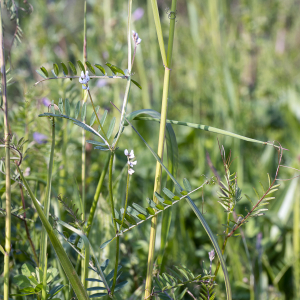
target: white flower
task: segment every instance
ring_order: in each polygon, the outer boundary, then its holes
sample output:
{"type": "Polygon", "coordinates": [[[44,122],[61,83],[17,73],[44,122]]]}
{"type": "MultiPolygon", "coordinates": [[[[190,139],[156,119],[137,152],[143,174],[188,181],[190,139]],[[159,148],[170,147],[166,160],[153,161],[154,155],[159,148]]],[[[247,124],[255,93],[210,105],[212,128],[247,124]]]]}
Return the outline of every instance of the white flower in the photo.
{"type": "Polygon", "coordinates": [[[129,155],[129,159],[133,159],[135,156],[134,157],[134,152],[132,149],[129,155]]]}
{"type": "Polygon", "coordinates": [[[131,167],[132,167],[137,164],[137,161],[132,162],[128,161],[128,163],[130,166],[131,167]]]}
{"type": "Polygon", "coordinates": [[[127,157],[128,155],[128,150],[126,149],[125,148],[124,153],[127,157]]]}
{"type": "Polygon", "coordinates": [[[133,35],[132,33],[133,40],[136,46],[140,44],[142,40],[142,39],[139,38],[138,33],[137,33],[134,31],[132,31],[133,35]]]}
{"type": "Polygon", "coordinates": [[[130,168],[128,171],[129,175],[132,175],[135,171],[134,170],[130,168]]]}
{"type": "Polygon", "coordinates": [[[88,76],[88,72],[87,70],[85,75],[83,71],[82,70],[81,75],[79,79],[79,81],[82,85],[82,88],[85,90],[89,90],[89,87],[87,85],[90,79],[89,74],[88,76]]]}
{"type": "Polygon", "coordinates": [[[209,260],[212,262],[215,257],[215,255],[214,248],[212,251],[208,252],[209,256],[209,260]]]}

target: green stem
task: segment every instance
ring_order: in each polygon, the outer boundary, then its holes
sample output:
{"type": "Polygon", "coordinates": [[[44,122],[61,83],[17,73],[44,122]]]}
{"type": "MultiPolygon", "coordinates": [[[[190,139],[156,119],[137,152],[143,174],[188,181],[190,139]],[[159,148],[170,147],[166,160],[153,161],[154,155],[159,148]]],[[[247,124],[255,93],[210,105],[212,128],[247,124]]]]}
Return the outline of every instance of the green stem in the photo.
{"type": "Polygon", "coordinates": [[[87,227],[86,234],[87,238],[88,237],[91,229],[91,227],[96,210],[97,205],[100,194],[104,180],[105,176],[107,172],[108,167],[110,160],[110,156],[111,156],[110,154],[107,158],[107,160],[103,169],[101,173],[100,177],[96,190],[94,197],[94,198],[90,211],[86,227],[87,227]]]}
{"type": "MultiPolygon", "coordinates": [[[[224,239],[222,250],[222,255],[224,255],[225,250],[228,238],[229,229],[230,217],[230,213],[228,213],[227,216],[227,220],[226,235],[224,239]]],[[[216,277],[218,273],[220,266],[220,260],[218,260],[218,262],[214,275],[216,277]]]]}
{"type": "MultiPolygon", "coordinates": [[[[170,70],[172,55],[175,25],[175,14],[176,10],[177,0],[172,0],[171,10],[174,14],[170,21],[168,48],[167,59],[165,57],[165,53],[163,45],[163,38],[156,1],[152,0],[152,5],[156,28],[157,33],[163,60],[165,67],[165,71],[163,89],[162,103],[161,112],[161,118],[159,134],[158,149],[157,155],[162,159],[163,154],[166,125],[167,114],[168,98],[169,86],[170,70]]],[[[145,291],[145,299],[151,298],[152,284],[154,257],[155,243],[157,222],[157,217],[153,217],[151,221],[151,226],[148,258],[147,273],[145,291]]],[[[162,170],[161,165],[157,162],[156,166],[156,170],[154,188],[154,195],[153,197],[155,202],[158,203],[158,200],[155,196],[155,192],[160,193],[161,189],[161,182],[162,170]]]]}
{"type": "Polygon", "coordinates": [[[79,300],[88,300],[89,298],[70,260],[59,240],[55,233],[53,228],[47,219],[40,204],[35,197],[28,183],[24,177],[18,165],[15,165],[20,175],[21,180],[22,180],[25,187],[28,192],[37,212],[42,223],[46,230],[52,245],[63,268],[76,295],[79,300]]]}
{"type": "MultiPolygon", "coordinates": [[[[119,229],[119,231],[120,233],[124,222],[125,216],[127,210],[128,200],[129,184],[129,180],[130,176],[128,172],[127,173],[127,180],[126,193],[125,206],[123,215],[122,220],[122,222],[119,229]]],[[[129,166],[128,169],[129,171],[129,166]]]]}
{"type": "Polygon", "coordinates": [[[6,197],[6,205],[5,228],[5,244],[4,267],[4,300],[9,300],[9,257],[11,249],[11,192],[10,169],[10,139],[8,117],[8,105],[7,100],[6,79],[5,58],[4,53],[4,49],[2,21],[2,0],[0,3],[0,56],[1,74],[2,90],[2,94],[4,110],[4,125],[5,147],[5,165],[6,189],[5,193],[6,197]]]}
{"type": "MultiPolygon", "coordinates": [[[[56,119],[52,118],[52,125],[51,123],[52,131],[52,138],[49,164],[47,178],[47,184],[45,197],[44,206],[44,213],[48,221],[49,217],[50,204],[51,194],[52,175],[53,165],[54,152],[55,144],[55,120],[56,119]]],[[[46,255],[47,257],[47,233],[45,228],[44,226],[42,230],[41,241],[40,266],[45,273],[47,273],[47,266],[46,259],[47,261],[46,255]]],[[[46,291],[46,285],[43,285],[43,287],[42,294],[47,292],[46,291]]]]}
{"type": "Polygon", "coordinates": [[[42,297],[41,299],[43,300],[47,300],[47,294],[46,290],[47,282],[47,257],[48,259],[47,255],[46,255],[44,263],[45,263],[45,267],[43,271],[43,282],[42,297]]]}

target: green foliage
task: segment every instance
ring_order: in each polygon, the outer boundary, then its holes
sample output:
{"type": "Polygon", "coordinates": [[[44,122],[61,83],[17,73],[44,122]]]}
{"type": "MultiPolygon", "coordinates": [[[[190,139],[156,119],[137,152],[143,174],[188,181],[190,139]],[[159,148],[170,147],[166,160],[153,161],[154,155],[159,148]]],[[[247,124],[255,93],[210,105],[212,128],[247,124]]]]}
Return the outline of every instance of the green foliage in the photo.
{"type": "MultiPolygon", "coordinates": [[[[13,281],[19,288],[20,294],[13,294],[10,296],[21,296],[36,295],[40,295],[43,285],[43,278],[44,274],[42,269],[37,267],[35,269],[30,263],[23,263],[21,270],[21,274],[14,276],[13,281]]],[[[46,299],[54,299],[53,297],[59,293],[63,289],[64,285],[60,284],[55,286],[54,280],[58,275],[59,271],[55,268],[48,268],[47,271],[46,281],[47,285],[47,294],[46,299]]]]}

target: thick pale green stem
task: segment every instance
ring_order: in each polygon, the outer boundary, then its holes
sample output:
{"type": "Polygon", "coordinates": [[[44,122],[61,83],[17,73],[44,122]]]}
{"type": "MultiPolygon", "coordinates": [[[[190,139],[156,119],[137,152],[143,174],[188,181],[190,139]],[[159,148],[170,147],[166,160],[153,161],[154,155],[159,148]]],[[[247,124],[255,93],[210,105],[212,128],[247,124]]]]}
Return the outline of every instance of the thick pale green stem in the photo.
{"type": "Polygon", "coordinates": [[[4,124],[5,146],[5,171],[6,181],[5,179],[6,187],[5,193],[6,197],[6,205],[5,228],[5,244],[4,267],[4,300],[9,300],[9,257],[11,249],[11,193],[10,170],[10,139],[8,117],[8,108],[6,88],[6,71],[5,66],[4,45],[3,41],[2,18],[2,0],[0,3],[0,56],[1,72],[2,94],[4,110],[4,124]]]}
{"type": "MultiPolygon", "coordinates": [[[[157,155],[162,159],[163,154],[166,124],[167,115],[168,99],[169,86],[170,70],[172,55],[173,44],[175,24],[177,0],[173,0],[172,3],[170,17],[170,25],[168,47],[167,59],[165,62],[165,54],[163,44],[163,39],[162,32],[160,24],[156,1],[153,0],[152,3],[153,10],[157,33],[163,60],[165,66],[165,70],[163,90],[161,113],[161,118],[159,134],[158,148],[157,155]]],[[[149,249],[147,271],[146,283],[145,290],[145,299],[151,298],[152,280],[154,257],[155,244],[157,221],[157,217],[153,217],[151,221],[151,229],[150,234],[149,249]]],[[[161,182],[162,170],[161,165],[157,162],[156,166],[156,170],[154,186],[154,192],[160,193],[161,189],[161,182]]],[[[158,203],[154,193],[153,200],[158,203]]]]}

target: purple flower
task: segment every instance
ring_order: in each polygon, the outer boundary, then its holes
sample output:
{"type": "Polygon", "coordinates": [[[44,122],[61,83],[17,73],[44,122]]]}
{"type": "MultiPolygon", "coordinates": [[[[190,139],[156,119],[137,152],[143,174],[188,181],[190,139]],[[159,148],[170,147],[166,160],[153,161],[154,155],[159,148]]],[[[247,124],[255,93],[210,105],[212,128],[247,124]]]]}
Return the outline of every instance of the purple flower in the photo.
{"type": "Polygon", "coordinates": [[[43,144],[47,143],[48,138],[47,136],[43,134],[38,132],[34,132],[33,135],[33,139],[39,144],[43,144]]]}
{"type": "Polygon", "coordinates": [[[144,14],[144,9],[139,7],[140,8],[138,8],[134,11],[132,15],[133,21],[134,21],[138,20],[142,18],[144,14]]]}
{"type": "Polygon", "coordinates": [[[42,97],[42,102],[44,106],[48,107],[51,103],[51,102],[48,98],[44,97],[43,99],[42,97]]]}

